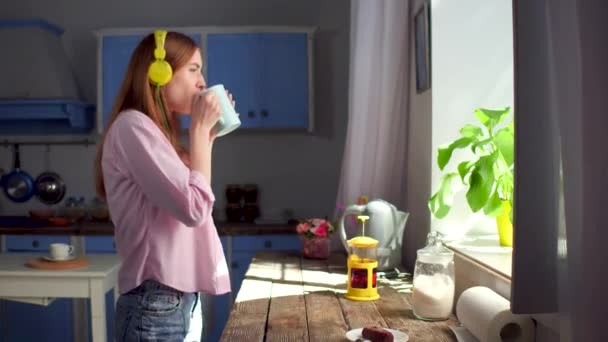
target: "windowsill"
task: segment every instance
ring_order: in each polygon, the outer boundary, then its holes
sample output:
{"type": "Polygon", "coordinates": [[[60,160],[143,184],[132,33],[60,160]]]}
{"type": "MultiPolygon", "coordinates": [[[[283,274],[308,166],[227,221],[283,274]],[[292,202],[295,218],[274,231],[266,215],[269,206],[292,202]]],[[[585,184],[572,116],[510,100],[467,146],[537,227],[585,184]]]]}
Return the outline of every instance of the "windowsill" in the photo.
{"type": "Polygon", "coordinates": [[[508,247],[500,247],[497,235],[483,235],[485,236],[465,237],[465,238],[445,243],[446,246],[455,252],[454,261],[455,265],[456,295],[455,299],[458,300],[462,292],[468,288],[476,286],[485,286],[507,299],[510,300],[511,290],[511,282],[512,248],[508,247]]]}
{"type": "Polygon", "coordinates": [[[482,236],[468,237],[454,242],[446,243],[447,247],[486,268],[490,271],[498,274],[507,279],[511,279],[512,265],[512,247],[501,247],[499,244],[498,235],[486,235],[482,236]]]}
{"type": "MultiPolygon", "coordinates": [[[[488,235],[486,236],[467,237],[461,240],[445,243],[446,246],[455,252],[456,292],[455,300],[457,301],[461,293],[468,288],[475,286],[484,286],[489,288],[500,295],[509,300],[511,295],[512,253],[512,247],[499,247],[498,235],[488,235]]],[[[535,314],[531,316],[545,329],[550,329],[552,334],[559,334],[560,328],[559,314],[535,314]]],[[[543,330],[546,335],[549,330],[543,330]]],[[[536,330],[541,329],[540,325],[536,330]]]]}

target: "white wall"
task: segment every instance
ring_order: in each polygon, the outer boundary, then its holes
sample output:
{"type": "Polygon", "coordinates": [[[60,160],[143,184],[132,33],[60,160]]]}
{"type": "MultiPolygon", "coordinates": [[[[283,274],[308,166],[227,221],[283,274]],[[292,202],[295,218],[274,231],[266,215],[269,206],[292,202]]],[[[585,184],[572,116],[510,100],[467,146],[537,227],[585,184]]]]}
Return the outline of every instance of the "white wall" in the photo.
{"type": "MultiPolygon", "coordinates": [[[[459,128],[468,123],[478,123],[473,114],[475,107],[496,108],[513,107],[513,41],[512,0],[464,0],[458,1],[432,0],[431,18],[432,28],[432,116],[432,193],[436,192],[442,174],[436,164],[437,148],[456,139],[459,135],[459,128]]],[[[446,218],[439,220],[432,217],[431,222],[432,229],[441,231],[447,235],[457,237],[467,233],[496,233],[495,223],[481,213],[472,214],[466,202],[464,189],[457,196],[452,209],[446,218]]],[[[458,163],[467,157],[467,151],[458,150],[454,154],[450,163],[444,170],[455,171],[458,163]]]]}
{"type": "MultiPolygon", "coordinates": [[[[315,26],[319,28],[315,42],[315,107],[318,130],[314,135],[278,133],[247,133],[242,131],[218,139],[214,151],[213,179],[212,183],[217,199],[216,205],[223,215],[225,183],[259,183],[262,214],[270,218],[279,218],[283,209],[289,208],[299,217],[331,215],[334,208],[347,116],[347,106],[350,4],[348,0],[303,0],[286,2],[278,0],[224,0],[220,1],[184,0],[167,1],[149,0],[121,1],[117,0],[99,1],[64,0],[52,1],[24,0],[4,4],[0,18],[18,18],[41,17],[65,28],[64,40],[82,95],[87,101],[94,102],[96,91],[96,42],[92,30],[107,27],[192,26],[215,25],[284,25],[315,26]]],[[[62,146],[52,148],[52,168],[66,179],[69,195],[94,196],[93,169],[95,146],[62,146]]],[[[21,148],[23,169],[35,176],[44,169],[44,146],[25,146],[21,148]]],[[[0,196],[0,214],[5,215],[9,213],[22,214],[32,207],[42,207],[35,198],[25,204],[13,204],[4,196],[0,196]]],[[[12,169],[12,149],[0,147],[0,168],[12,169]]]]}
{"type": "MultiPolygon", "coordinates": [[[[430,193],[431,181],[431,125],[433,88],[429,89],[421,93],[416,92],[415,56],[413,46],[413,39],[410,39],[410,67],[410,103],[408,128],[408,136],[406,196],[406,206],[410,214],[404,235],[403,244],[403,261],[407,268],[413,271],[417,249],[423,247],[425,243],[430,224],[430,215],[426,203],[430,193]]],[[[413,23],[413,17],[425,0],[413,0],[410,9],[410,19],[413,23]]],[[[412,28],[411,35],[415,34],[412,28]]]]}

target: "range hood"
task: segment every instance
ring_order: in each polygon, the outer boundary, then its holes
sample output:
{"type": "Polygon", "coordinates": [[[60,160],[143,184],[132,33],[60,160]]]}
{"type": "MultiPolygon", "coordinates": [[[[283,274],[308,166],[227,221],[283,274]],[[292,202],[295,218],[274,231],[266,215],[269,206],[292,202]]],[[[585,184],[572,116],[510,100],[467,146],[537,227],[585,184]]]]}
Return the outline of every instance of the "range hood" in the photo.
{"type": "Polygon", "coordinates": [[[61,40],[63,29],[47,21],[40,19],[0,20],[0,41],[3,47],[0,53],[0,74],[3,80],[0,84],[0,133],[13,134],[61,134],[78,132],[82,133],[90,131],[93,127],[95,111],[94,106],[81,102],[74,75],[61,40]]]}

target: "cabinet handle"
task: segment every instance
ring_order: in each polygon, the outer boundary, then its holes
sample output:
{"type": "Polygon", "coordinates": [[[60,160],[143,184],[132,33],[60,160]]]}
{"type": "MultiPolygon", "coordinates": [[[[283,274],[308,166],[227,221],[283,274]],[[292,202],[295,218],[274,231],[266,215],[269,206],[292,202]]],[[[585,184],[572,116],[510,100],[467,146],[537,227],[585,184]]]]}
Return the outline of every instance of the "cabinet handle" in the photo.
{"type": "Polygon", "coordinates": [[[32,243],[32,247],[37,248],[41,245],[40,244],[38,240],[33,240],[32,243]]]}
{"type": "Polygon", "coordinates": [[[234,269],[238,268],[238,262],[236,261],[232,261],[231,266],[232,269],[234,269]]]}
{"type": "Polygon", "coordinates": [[[262,110],[261,112],[261,116],[265,118],[269,117],[267,116],[269,115],[267,110],[262,110]]]}
{"type": "Polygon", "coordinates": [[[255,111],[251,111],[250,109],[247,114],[249,118],[254,118],[255,116],[255,111]]]}
{"type": "Polygon", "coordinates": [[[272,241],[268,240],[267,239],[264,243],[264,247],[267,248],[272,248],[272,241]]]}

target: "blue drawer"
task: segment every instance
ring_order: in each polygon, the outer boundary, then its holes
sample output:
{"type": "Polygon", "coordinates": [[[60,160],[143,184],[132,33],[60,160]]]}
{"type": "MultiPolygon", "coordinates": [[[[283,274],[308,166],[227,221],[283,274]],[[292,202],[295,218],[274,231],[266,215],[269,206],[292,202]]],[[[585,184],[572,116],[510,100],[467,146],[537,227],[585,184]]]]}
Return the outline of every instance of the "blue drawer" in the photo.
{"type": "Polygon", "coordinates": [[[6,238],[6,247],[8,251],[15,252],[21,251],[30,252],[48,252],[50,243],[64,243],[69,244],[71,239],[67,236],[54,236],[32,235],[8,235],[6,238]]]}
{"type": "Polygon", "coordinates": [[[266,235],[244,236],[235,236],[233,239],[233,251],[249,251],[272,250],[299,250],[301,245],[300,241],[297,235],[266,235]]]}
{"type": "Polygon", "coordinates": [[[85,239],[85,249],[87,253],[115,253],[116,251],[114,240],[114,236],[86,236],[85,239]]]}

